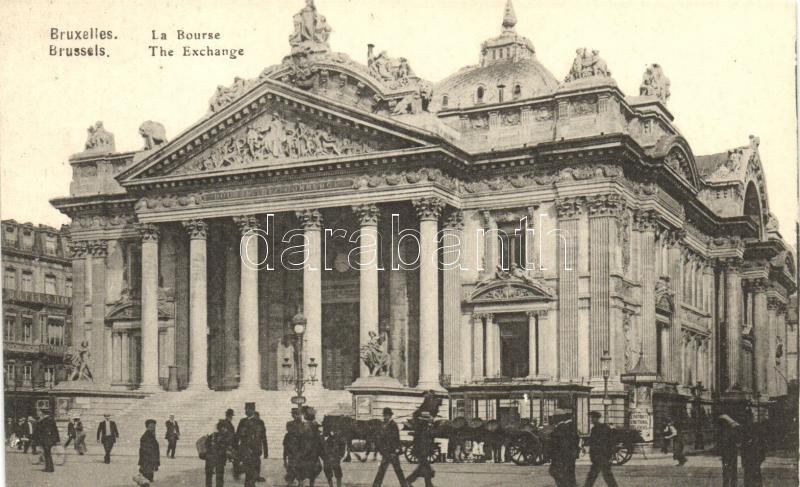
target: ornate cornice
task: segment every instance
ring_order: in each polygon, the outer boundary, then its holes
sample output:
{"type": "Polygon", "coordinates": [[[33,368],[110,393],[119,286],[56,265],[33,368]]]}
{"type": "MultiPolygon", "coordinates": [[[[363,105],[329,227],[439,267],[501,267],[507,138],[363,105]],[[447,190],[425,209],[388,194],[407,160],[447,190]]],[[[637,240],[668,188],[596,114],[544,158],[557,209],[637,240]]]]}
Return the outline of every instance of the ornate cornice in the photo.
{"type": "Polygon", "coordinates": [[[299,220],[304,229],[309,230],[318,230],[322,228],[323,220],[321,211],[317,209],[303,209],[294,213],[299,220]]]}
{"type": "Polygon", "coordinates": [[[420,221],[438,221],[440,215],[445,205],[444,201],[439,198],[433,197],[426,197],[412,200],[412,203],[419,217],[420,221]]]}
{"type": "Polygon", "coordinates": [[[204,220],[198,219],[193,219],[180,222],[187,231],[191,240],[204,240],[207,238],[207,234],[208,226],[204,220]]]}
{"type": "Polygon", "coordinates": [[[242,234],[244,235],[259,228],[259,224],[258,220],[255,215],[241,215],[232,217],[233,221],[237,226],[242,234]]]}
{"type": "Polygon", "coordinates": [[[141,236],[143,241],[158,241],[160,234],[160,230],[158,225],[150,223],[142,223],[137,225],[137,229],[141,236]]]}
{"type": "Polygon", "coordinates": [[[377,226],[380,216],[380,210],[377,205],[373,204],[352,205],[352,209],[356,216],[361,226],[377,226]]]}

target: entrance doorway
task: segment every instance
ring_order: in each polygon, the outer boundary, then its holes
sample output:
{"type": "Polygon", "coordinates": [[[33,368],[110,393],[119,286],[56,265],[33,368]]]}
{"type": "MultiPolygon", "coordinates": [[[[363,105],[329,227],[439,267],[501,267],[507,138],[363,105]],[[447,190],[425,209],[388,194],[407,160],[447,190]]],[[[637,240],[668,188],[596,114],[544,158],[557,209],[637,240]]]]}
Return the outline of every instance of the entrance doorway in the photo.
{"type": "Polygon", "coordinates": [[[334,303],[322,305],[322,315],[323,351],[322,368],[323,374],[322,381],[324,388],[340,390],[350,385],[358,377],[359,369],[359,303],[334,303]]]}
{"type": "Polygon", "coordinates": [[[499,323],[500,330],[501,346],[500,352],[501,356],[501,375],[504,377],[525,377],[529,375],[529,328],[527,320],[522,317],[519,319],[511,319],[507,321],[503,321],[499,323]]]}

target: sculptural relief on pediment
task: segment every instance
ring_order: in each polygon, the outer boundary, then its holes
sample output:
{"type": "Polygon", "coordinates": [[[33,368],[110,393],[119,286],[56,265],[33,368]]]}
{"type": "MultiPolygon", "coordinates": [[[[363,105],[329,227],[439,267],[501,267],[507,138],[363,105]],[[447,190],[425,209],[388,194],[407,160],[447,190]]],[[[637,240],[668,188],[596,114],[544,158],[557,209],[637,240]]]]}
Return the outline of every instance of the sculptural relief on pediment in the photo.
{"type": "MultiPolygon", "coordinates": [[[[341,126],[336,126],[327,122],[285,113],[272,112],[263,114],[224,139],[196,156],[188,163],[176,170],[176,174],[183,174],[261,165],[283,160],[320,158],[355,155],[381,150],[375,138],[359,134],[351,128],[346,130],[341,126]]],[[[389,141],[384,143],[386,149],[398,148],[389,141]]]]}

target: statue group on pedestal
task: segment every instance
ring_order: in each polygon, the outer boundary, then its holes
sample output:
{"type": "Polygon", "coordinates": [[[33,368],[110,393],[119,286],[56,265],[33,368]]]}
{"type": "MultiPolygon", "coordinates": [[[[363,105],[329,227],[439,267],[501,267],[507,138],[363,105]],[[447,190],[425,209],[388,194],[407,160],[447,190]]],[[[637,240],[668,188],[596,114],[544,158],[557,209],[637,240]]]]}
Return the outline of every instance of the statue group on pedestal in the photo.
{"type": "Polygon", "coordinates": [[[102,121],[97,121],[94,126],[90,126],[87,130],[88,134],[85,144],[85,151],[102,152],[115,152],[115,142],[114,135],[105,129],[102,121]]]}
{"type": "Polygon", "coordinates": [[[385,331],[378,333],[369,331],[370,341],[361,347],[360,352],[360,356],[370,371],[370,376],[389,376],[391,368],[391,356],[388,351],[388,333],[385,331]]]}
{"type": "Polygon", "coordinates": [[[611,76],[611,73],[607,66],[606,62],[599,56],[599,50],[590,50],[586,48],[580,48],[576,50],[576,55],[569,73],[565,78],[565,82],[575,81],[574,80],[596,76],[611,76]]]}
{"type": "Polygon", "coordinates": [[[93,377],[89,365],[91,354],[89,348],[88,340],[83,340],[77,348],[71,347],[68,348],[64,358],[68,381],[93,381],[93,377]]]}
{"type": "Polygon", "coordinates": [[[294,32],[290,35],[289,40],[293,52],[300,51],[324,52],[328,50],[328,39],[332,29],[327,23],[326,18],[322,15],[318,14],[313,0],[306,0],[306,6],[293,16],[294,28],[294,32]]]}

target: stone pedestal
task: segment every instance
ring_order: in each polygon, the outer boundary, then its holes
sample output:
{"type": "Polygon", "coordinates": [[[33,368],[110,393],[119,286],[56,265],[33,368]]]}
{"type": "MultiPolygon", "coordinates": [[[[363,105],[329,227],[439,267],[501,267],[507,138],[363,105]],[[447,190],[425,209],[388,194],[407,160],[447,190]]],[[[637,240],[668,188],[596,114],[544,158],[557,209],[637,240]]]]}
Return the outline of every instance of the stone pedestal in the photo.
{"type": "MultiPolygon", "coordinates": [[[[370,376],[358,378],[347,390],[352,394],[355,418],[361,420],[382,418],[382,411],[384,407],[390,407],[394,413],[394,419],[399,425],[417,409],[422,403],[425,390],[403,386],[395,378],[384,376],[370,376]]],[[[439,415],[446,418],[449,405],[445,399],[441,407],[439,415]]]]}

